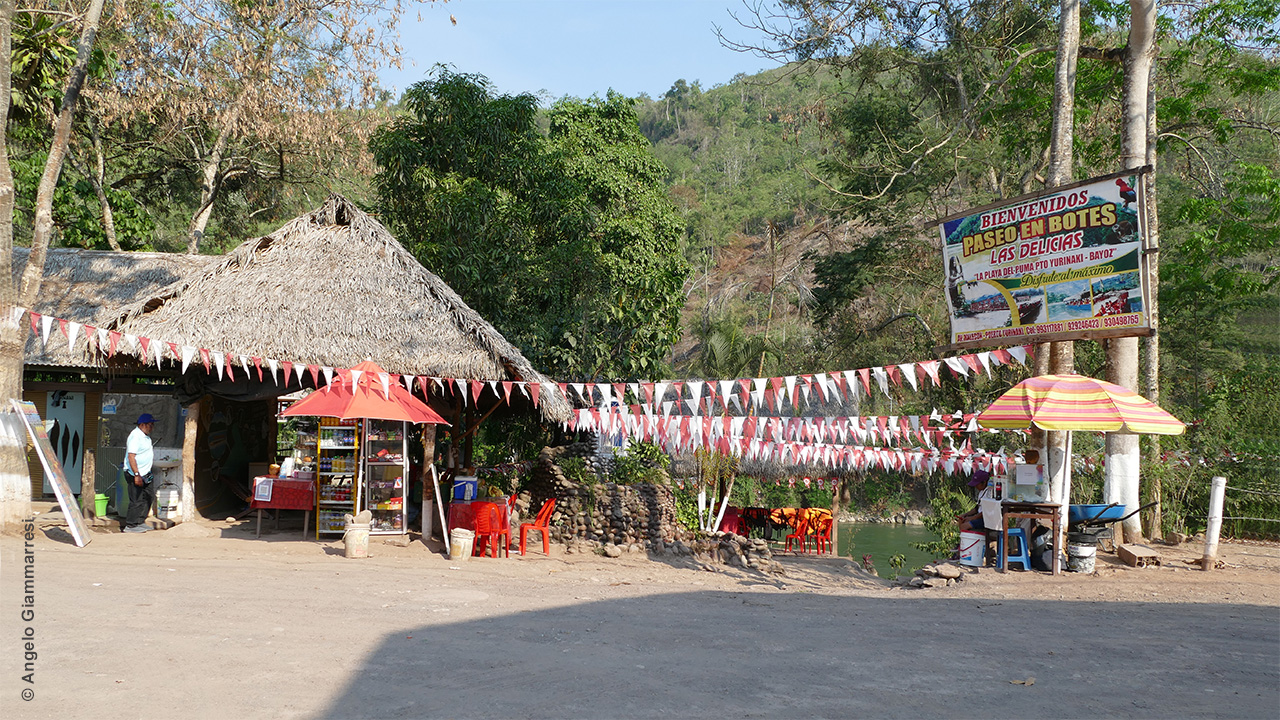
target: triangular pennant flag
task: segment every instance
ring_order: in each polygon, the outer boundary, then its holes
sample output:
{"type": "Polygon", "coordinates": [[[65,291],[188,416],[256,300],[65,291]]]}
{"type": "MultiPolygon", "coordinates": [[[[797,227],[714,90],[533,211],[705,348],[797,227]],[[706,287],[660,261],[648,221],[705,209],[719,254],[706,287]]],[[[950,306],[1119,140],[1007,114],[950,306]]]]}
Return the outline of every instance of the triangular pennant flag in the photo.
{"type": "Polygon", "coordinates": [[[281,361],[280,366],[283,370],[283,379],[286,388],[290,383],[293,372],[294,364],[290,361],[281,361]]]}
{"type": "Polygon", "coordinates": [[[210,374],[212,370],[210,353],[207,348],[200,348],[199,353],[202,363],[205,369],[206,374],[210,374]]]}
{"type": "Polygon", "coordinates": [[[40,326],[42,317],[40,313],[32,312],[29,314],[29,318],[32,335],[38,338],[40,337],[40,326]]]}
{"type": "Polygon", "coordinates": [[[503,391],[502,393],[505,399],[507,405],[510,405],[511,398],[513,387],[513,382],[509,381],[502,381],[501,384],[503,391]]]}
{"type": "Polygon", "coordinates": [[[898,367],[894,365],[886,366],[886,371],[889,377],[897,387],[902,387],[902,382],[901,373],[898,367]]]}
{"type": "Polygon", "coordinates": [[[1027,352],[1028,346],[1020,346],[1009,348],[1008,351],[1013,360],[1024,366],[1026,365],[1027,352]]]}
{"type": "Polygon", "coordinates": [[[393,381],[398,381],[404,384],[407,390],[411,393],[413,392],[413,388],[415,377],[411,374],[398,375],[400,376],[393,375],[393,381]]]}
{"type": "Polygon", "coordinates": [[[540,383],[528,383],[528,389],[531,394],[531,399],[534,406],[538,408],[540,393],[542,386],[540,383]]]}
{"type": "Polygon", "coordinates": [[[196,349],[190,346],[183,346],[181,350],[182,366],[182,373],[185,374],[195,353],[196,349]]]}
{"type": "Polygon", "coordinates": [[[320,366],[313,364],[308,364],[307,368],[312,378],[313,387],[318,389],[320,386],[319,378],[320,374],[320,366]]]}
{"type": "Polygon", "coordinates": [[[870,369],[866,368],[861,368],[856,370],[856,372],[867,396],[870,397],[870,369]]]}
{"type": "Polygon", "coordinates": [[[957,357],[948,357],[943,360],[956,376],[968,376],[968,367],[964,361],[957,357]]]}
{"type": "Polygon", "coordinates": [[[334,368],[327,366],[322,366],[321,370],[325,378],[325,382],[326,388],[332,384],[332,379],[334,371],[334,368]]]}
{"type": "MultiPolygon", "coordinates": [[[[73,350],[76,339],[81,327],[81,324],[73,321],[69,321],[65,329],[68,337],[68,353],[73,350]]],[[[144,357],[144,362],[148,362],[149,358],[144,357]]]]}
{"type": "Polygon", "coordinates": [[[209,354],[212,358],[216,367],[218,379],[222,381],[224,365],[224,358],[221,352],[212,351],[209,354]]]}
{"type": "Polygon", "coordinates": [[[11,311],[11,322],[16,325],[20,324],[23,314],[27,312],[26,308],[18,307],[14,307],[11,311]]]}
{"type": "Polygon", "coordinates": [[[888,386],[888,378],[887,373],[883,367],[879,366],[870,369],[873,375],[874,374],[878,385],[886,397],[889,397],[888,386]]]}
{"type": "Polygon", "coordinates": [[[478,404],[481,395],[483,391],[484,383],[474,380],[470,382],[471,392],[474,403],[478,404]]]}
{"type": "Polygon", "coordinates": [[[390,399],[390,374],[386,372],[378,372],[377,374],[382,390],[385,399],[390,399]]]}
{"type": "Polygon", "coordinates": [[[933,383],[935,387],[940,387],[940,373],[939,375],[940,363],[939,360],[923,361],[917,364],[921,368],[933,383]]]}
{"type": "MultiPolygon", "coordinates": [[[[279,385],[280,384],[278,376],[279,365],[277,360],[273,358],[267,358],[267,362],[270,370],[273,381],[273,384],[279,385]]],[[[287,383],[287,376],[286,381],[287,383]]]]}
{"type": "Polygon", "coordinates": [[[463,406],[467,404],[468,389],[466,380],[462,379],[454,379],[454,383],[457,389],[457,394],[460,399],[463,406]]]}
{"type": "Polygon", "coordinates": [[[915,364],[911,363],[901,364],[897,366],[900,370],[903,378],[909,383],[914,391],[918,391],[918,383],[915,364]]]}
{"type": "Polygon", "coordinates": [[[824,402],[829,402],[829,390],[827,386],[827,377],[825,373],[816,373],[813,377],[816,384],[817,384],[824,402]]]}
{"type": "Polygon", "coordinates": [[[977,353],[977,357],[989,378],[991,377],[991,353],[988,351],[985,351],[977,353]]]}
{"type": "Polygon", "coordinates": [[[962,359],[967,366],[976,373],[979,371],[979,362],[976,356],[972,354],[966,354],[961,356],[962,359]]]}
{"type": "MultiPolygon", "coordinates": [[[[55,318],[51,316],[45,315],[41,317],[41,341],[42,345],[47,345],[48,339],[53,322],[55,318]]],[[[114,354],[115,343],[113,341],[112,346],[112,354],[114,354]]]]}
{"type": "Polygon", "coordinates": [[[109,357],[113,357],[116,352],[119,341],[123,335],[117,331],[108,331],[109,341],[109,357]]]}

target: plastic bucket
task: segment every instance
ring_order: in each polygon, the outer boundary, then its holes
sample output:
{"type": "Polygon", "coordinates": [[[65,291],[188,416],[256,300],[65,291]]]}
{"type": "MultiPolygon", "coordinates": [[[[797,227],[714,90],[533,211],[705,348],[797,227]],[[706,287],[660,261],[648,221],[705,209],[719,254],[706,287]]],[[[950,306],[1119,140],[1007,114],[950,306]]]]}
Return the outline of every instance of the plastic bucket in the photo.
{"type": "Polygon", "coordinates": [[[1067,571],[1074,572],[1091,573],[1095,571],[1096,553],[1097,547],[1093,544],[1078,544],[1070,543],[1067,547],[1067,571]]]}
{"type": "Polygon", "coordinates": [[[159,519],[173,519],[177,517],[179,508],[180,492],[176,487],[170,484],[166,484],[157,491],[157,507],[156,514],[159,519]]]}
{"type": "Polygon", "coordinates": [[[450,531],[450,547],[449,556],[452,561],[465,561],[472,555],[475,533],[470,530],[459,528],[455,528],[450,531]]]}
{"type": "Polygon", "coordinates": [[[959,563],[967,566],[980,567],[984,564],[986,545],[985,533],[960,532],[959,563]]]}
{"type": "Polygon", "coordinates": [[[109,499],[108,495],[101,493],[96,493],[94,496],[94,509],[96,517],[105,517],[107,514],[107,508],[109,499]]]}
{"type": "Polygon", "coordinates": [[[346,558],[365,558],[369,557],[368,553],[370,528],[369,524],[350,523],[346,525],[343,538],[344,542],[344,553],[346,558]]]}

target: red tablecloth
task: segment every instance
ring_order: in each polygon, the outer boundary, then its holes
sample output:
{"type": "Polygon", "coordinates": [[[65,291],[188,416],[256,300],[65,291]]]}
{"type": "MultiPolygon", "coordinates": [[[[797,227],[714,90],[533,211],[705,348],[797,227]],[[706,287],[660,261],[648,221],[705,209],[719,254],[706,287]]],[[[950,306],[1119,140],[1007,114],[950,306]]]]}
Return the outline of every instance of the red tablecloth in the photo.
{"type": "MultiPolygon", "coordinates": [[[[250,509],[276,509],[313,510],[315,506],[315,490],[314,481],[272,478],[272,488],[271,499],[267,501],[251,500],[250,509]]],[[[254,486],[256,490],[258,478],[255,478],[254,486]]]]}
{"type": "MultiPolygon", "coordinates": [[[[494,502],[490,500],[478,500],[476,501],[455,501],[450,503],[448,511],[448,525],[449,529],[460,528],[475,531],[474,505],[486,502],[494,502]]],[[[499,507],[509,510],[509,506],[504,502],[498,502],[499,507]]]]}

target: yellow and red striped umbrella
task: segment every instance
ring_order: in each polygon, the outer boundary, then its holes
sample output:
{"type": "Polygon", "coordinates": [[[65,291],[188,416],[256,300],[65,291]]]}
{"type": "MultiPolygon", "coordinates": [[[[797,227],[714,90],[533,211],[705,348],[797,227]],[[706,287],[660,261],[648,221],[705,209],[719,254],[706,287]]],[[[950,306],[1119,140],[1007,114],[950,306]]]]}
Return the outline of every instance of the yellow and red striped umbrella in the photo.
{"type": "Polygon", "coordinates": [[[1026,428],[1033,424],[1041,429],[1053,431],[1092,431],[1176,435],[1184,433],[1185,425],[1163,409],[1134,392],[1114,384],[1075,374],[1030,377],[1009,390],[978,416],[977,423],[984,428],[1009,429],[1026,428]]]}

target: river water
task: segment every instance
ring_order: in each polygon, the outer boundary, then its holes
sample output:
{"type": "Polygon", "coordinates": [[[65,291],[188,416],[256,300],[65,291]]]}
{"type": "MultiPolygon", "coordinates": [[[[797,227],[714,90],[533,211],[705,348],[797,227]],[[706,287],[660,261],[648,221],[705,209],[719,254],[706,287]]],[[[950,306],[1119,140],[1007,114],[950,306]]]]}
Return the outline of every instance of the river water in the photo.
{"type": "Polygon", "coordinates": [[[838,554],[843,557],[852,557],[859,562],[864,554],[870,554],[877,570],[882,577],[891,577],[893,573],[889,564],[889,558],[896,554],[905,555],[906,560],[902,574],[908,574],[911,569],[919,567],[932,560],[933,556],[912,546],[912,542],[929,542],[938,540],[937,536],[922,525],[912,525],[888,523],[856,523],[840,522],[838,530],[838,554]]]}

